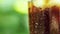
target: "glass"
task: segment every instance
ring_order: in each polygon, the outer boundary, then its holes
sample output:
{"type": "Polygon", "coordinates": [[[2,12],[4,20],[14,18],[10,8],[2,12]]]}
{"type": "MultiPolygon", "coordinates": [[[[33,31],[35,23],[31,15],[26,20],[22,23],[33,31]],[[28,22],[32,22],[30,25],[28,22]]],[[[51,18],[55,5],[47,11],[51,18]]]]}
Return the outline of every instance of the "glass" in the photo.
{"type": "Polygon", "coordinates": [[[30,34],[59,34],[60,28],[59,30],[60,27],[60,23],[59,25],[60,21],[59,23],[60,19],[59,21],[60,13],[59,15],[60,11],[60,5],[59,0],[32,0],[30,1],[29,2],[29,9],[28,7],[29,11],[29,20],[30,30],[30,34]]]}

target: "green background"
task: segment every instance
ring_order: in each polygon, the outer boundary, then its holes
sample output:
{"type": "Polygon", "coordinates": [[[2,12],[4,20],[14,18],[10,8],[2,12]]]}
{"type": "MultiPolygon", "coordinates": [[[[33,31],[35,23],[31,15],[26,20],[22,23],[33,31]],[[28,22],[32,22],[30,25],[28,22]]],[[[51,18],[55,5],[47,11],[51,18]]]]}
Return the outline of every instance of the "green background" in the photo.
{"type": "Polygon", "coordinates": [[[27,0],[0,0],[0,34],[29,34],[29,19],[28,19],[28,6],[27,6],[28,3],[27,0]],[[19,2],[19,3],[18,3],[19,2]],[[26,2],[26,3],[25,2],[26,2]],[[25,5],[26,4],[26,5],[25,5]]]}

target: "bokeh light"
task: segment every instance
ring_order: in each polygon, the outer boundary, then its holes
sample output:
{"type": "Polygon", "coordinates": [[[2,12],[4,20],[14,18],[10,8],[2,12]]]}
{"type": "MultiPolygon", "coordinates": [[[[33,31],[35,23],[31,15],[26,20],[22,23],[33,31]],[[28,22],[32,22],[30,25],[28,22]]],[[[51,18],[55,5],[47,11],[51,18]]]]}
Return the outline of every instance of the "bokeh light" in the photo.
{"type": "Polygon", "coordinates": [[[26,14],[28,14],[28,2],[26,1],[21,0],[17,0],[14,5],[14,9],[19,13],[26,14]]]}

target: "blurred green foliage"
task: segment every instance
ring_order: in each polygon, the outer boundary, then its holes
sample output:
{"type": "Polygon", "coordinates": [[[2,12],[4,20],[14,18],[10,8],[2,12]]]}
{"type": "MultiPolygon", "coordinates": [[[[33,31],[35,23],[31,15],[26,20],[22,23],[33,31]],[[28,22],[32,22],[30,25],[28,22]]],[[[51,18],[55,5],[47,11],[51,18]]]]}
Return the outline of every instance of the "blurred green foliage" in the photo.
{"type": "MultiPolygon", "coordinates": [[[[16,1],[20,1],[20,0],[0,0],[0,34],[29,34],[29,20],[28,20],[28,9],[25,9],[27,13],[27,14],[26,13],[24,13],[25,11],[24,10],[20,10],[20,12],[17,10],[16,9],[18,9],[18,8],[13,7],[15,6],[16,1]],[[23,12],[23,13],[20,13],[23,12]]],[[[19,9],[21,9],[24,8],[22,7],[21,8],[19,7],[19,9]]],[[[21,2],[20,4],[22,4],[21,2]]],[[[21,1],[24,1],[24,0],[21,1]]],[[[24,7],[27,8],[27,7],[24,7]]],[[[16,6],[17,6],[17,5],[16,6]]],[[[27,5],[26,5],[27,6],[27,5]]]]}

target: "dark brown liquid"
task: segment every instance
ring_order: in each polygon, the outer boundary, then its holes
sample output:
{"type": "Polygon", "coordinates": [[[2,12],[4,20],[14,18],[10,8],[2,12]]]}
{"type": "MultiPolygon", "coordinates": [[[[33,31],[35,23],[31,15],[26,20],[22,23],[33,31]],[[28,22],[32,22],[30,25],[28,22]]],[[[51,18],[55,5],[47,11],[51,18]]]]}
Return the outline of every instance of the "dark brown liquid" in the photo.
{"type": "Polygon", "coordinates": [[[42,10],[36,7],[31,8],[33,9],[31,13],[29,13],[29,17],[30,25],[30,34],[50,34],[50,29],[49,22],[50,24],[49,20],[50,22],[49,16],[49,12],[48,7],[46,10],[42,11],[39,11],[42,10]],[[38,9],[39,9],[40,10],[38,10],[38,9]]]}

